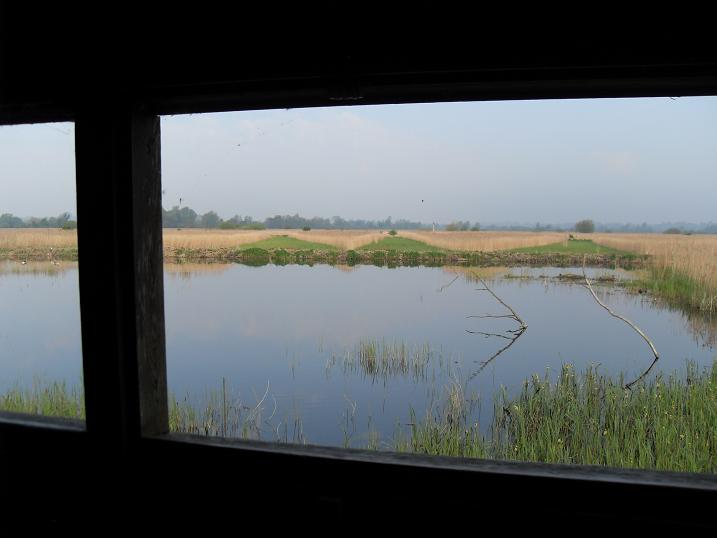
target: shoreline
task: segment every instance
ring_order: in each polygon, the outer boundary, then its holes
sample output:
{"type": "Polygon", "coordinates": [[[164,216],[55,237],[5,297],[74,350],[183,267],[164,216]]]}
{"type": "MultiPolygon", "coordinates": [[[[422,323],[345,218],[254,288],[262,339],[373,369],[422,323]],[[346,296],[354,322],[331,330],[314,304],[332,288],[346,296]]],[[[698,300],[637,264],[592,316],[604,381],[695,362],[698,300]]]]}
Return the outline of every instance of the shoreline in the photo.
{"type": "MultiPolygon", "coordinates": [[[[311,265],[320,263],[349,265],[426,266],[461,265],[481,267],[506,266],[549,266],[562,267],[583,265],[583,258],[587,266],[632,269],[642,269],[647,267],[648,256],[644,255],[529,253],[506,251],[482,252],[449,251],[445,252],[403,252],[387,250],[351,250],[343,251],[329,250],[247,249],[225,248],[214,249],[194,248],[164,248],[164,262],[241,263],[252,265],[262,265],[270,263],[281,265],[293,263],[311,265]]],[[[30,248],[0,249],[0,261],[78,261],[78,248],[72,247],[51,249],[28,247],[30,248]]]]}

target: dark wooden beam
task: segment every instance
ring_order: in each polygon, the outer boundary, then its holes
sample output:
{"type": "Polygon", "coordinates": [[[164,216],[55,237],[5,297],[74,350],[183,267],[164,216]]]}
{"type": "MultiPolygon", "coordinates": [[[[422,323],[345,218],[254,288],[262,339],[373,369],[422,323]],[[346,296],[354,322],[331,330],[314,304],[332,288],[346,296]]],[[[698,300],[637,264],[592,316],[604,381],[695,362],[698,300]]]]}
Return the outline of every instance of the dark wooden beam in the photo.
{"type": "Polygon", "coordinates": [[[125,451],[136,443],[142,433],[155,434],[168,431],[164,323],[161,219],[160,137],[159,117],[134,112],[128,105],[109,109],[102,107],[81,109],[76,119],[76,150],[79,275],[87,430],[92,440],[115,450],[125,451]]]}

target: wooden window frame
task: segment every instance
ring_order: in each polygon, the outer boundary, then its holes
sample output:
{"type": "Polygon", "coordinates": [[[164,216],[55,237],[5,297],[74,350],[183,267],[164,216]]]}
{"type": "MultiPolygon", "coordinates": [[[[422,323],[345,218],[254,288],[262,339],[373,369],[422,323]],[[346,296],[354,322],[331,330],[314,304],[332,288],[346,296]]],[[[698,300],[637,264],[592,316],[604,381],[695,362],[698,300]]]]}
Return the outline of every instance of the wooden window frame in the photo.
{"type": "MultiPolygon", "coordinates": [[[[108,484],[133,484],[137,498],[150,501],[155,494],[167,495],[178,501],[183,485],[201,489],[202,479],[192,473],[207,473],[213,482],[246,481],[253,490],[243,501],[271,494],[280,507],[320,506],[334,514],[346,514],[353,506],[367,506],[366,496],[391,503],[390,509],[412,510],[426,506],[425,491],[473,492],[475,497],[457,498],[450,495],[431,499],[431,508],[470,505],[477,494],[483,510],[510,514],[517,490],[527,503],[519,503],[522,518],[557,513],[580,521],[614,520],[638,525],[714,525],[708,508],[717,498],[717,476],[710,475],[504,461],[475,460],[210,438],[168,433],[162,258],[160,115],[272,108],[500,99],[526,99],[717,94],[717,80],[713,70],[690,72],[657,70],[642,78],[617,70],[566,77],[566,71],[498,78],[494,73],[464,73],[417,75],[382,74],[372,77],[268,81],[151,89],[111,103],[45,103],[30,108],[10,107],[0,110],[0,124],[71,120],[75,121],[80,295],[83,361],[87,421],[81,422],[0,412],[0,476],[30,497],[37,484],[72,481],[73,468],[79,477],[75,486],[84,503],[92,502],[92,491],[108,493],[108,484]],[[302,490],[278,493],[275,485],[288,476],[302,490]],[[174,474],[178,461],[187,466],[186,473],[174,474]],[[394,488],[376,490],[373,484],[394,484],[394,488]]],[[[43,506],[58,518],[72,510],[71,500],[43,506]]],[[[116,507],[104,506],[107,514],[115,514],[116,507]]]]}

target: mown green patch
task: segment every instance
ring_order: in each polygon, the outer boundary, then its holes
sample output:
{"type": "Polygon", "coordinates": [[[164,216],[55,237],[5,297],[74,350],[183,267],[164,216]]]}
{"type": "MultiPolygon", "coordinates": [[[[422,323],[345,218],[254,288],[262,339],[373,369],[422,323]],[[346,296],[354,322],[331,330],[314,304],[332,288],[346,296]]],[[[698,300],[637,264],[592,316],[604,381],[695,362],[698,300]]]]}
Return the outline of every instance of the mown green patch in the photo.
{"type": "Polygon", "coordinates": [[[372,243],[362,246],[357,250],[370,251],[379,251],[412,252],[445,252],[445,250],[432,246],[420,241],[396,236],[398,237],[388,237],[372,243]]]}
{"type": "Polygon", "coordinates": [[[260,266],[269,263],[270,259],[270,254],[267,250],[260,248],[247,248],[239,251],[242,263],[249,265],[260,266]]]}
{"type": "Polygon", "coordinates": [[[537,254],[611,254],[625,256],[635,255],[634,253],[618,250],[595,243],[591,240],[578,240],[575,239],[562,242],[539,246],[510,249],[511,252],[517,252],[537,254]]]}
{"type": "Polygon", "coordinates": [[[294,250],[315,250],[332,251],[339,250],[334,246],[323,243],[302,240],[282,235],[283,236],[275,236],[259,241],[241,246],[240,250],[252,248],[259,248],[267,250],[283,249],[294,250]]]}

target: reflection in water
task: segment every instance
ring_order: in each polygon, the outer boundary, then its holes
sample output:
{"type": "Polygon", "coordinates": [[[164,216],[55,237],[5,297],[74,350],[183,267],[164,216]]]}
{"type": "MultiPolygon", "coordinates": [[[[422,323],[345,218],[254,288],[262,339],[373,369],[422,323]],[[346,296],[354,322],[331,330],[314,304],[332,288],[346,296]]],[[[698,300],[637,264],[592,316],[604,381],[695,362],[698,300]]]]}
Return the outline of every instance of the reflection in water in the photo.
{"type": "Polygon", "coordinates": [[[70,261],[14,261],[6,260],[0,262],[0,277],[4,275],[25,275],[54,276],[69,271],[76,271],[79,263],[70,261]]]}
{"type": "MultiPolygon", "coordinates": [[[[484,338],[466,333],[466,328],[508,336],[517,329],[515,318],[482,318],[479,326],[467,326],[466,316],[488,313],[503,316],[499,303],[490,294],[475,291],[477,281],[466,269],[355,266],[350,273],[327,266],[266,266],[255,268],[235,264],[220,274],[198,274],[189,282],[166,279],[168,363],[169,382],[174,391],[200,404],[206,387],[216,387],[222,377],[253,403],[260,400],[269,380],[271,388],[263,406],[270,402],[264,416],[272,415],[274,397],[277,402],[273,420],[284,425],[301,416],[302,435],[312,443],[344,444],[343,432],[357,430],[351,441],[361,447],[377,435],[390,437],[411,422],[411,411],[420,415],[456,381],[482,400],[471,419],[484,430],[489,427],[493,399],[503,385],[511,393],[520,389],[524,379],[571,361],[578,369],[599,362],[605,374],[622,372],[636,377],[646,368],[645,350],[630,328],[603,313],[581,284],[559,277],[572,269],[531,268],[535,278],[502,278],[496,269],[484,282],[531,327],[496,359],[488,362],[503,346],[496,337],[484,338]],[[429,359],[410,364],[415,351],[428,342],[430,349],[429,359]]],[[[612,286],[612,282],[596,281],[595,288],[608,304],[637,321],[655,340],[663,355],[661,369],[683,370],[686,358],[707,365],[715,355],[712,348],[696,345],[683,323],[684,317],[612,286]]],[[[590,274],[597,277],[623,273],[598,269],[590,274]]]]}
{"type": "MultiPolygon", "coordinates": [[[[465,319],[472,315],[504,315],[498,302],[487,293],[474,291],[480,285],[465,268],[448,268],[355,266],[349,271],[325,265],[248,267],[234,264],[167,264],[165,282],[168,382],[184,413],[192,413],[198,430],[211,424],[215,433],[234,428],[267,438],[303,439],[313,443],[362,446],[407,430],[414,417],[437,405],[438,395],[455,394],[457,386],[483,404],[471,408],[470,422],[485,432],[490,426],[494,398],[504,386],[510,395],[520,391],[524,380],[570,362],[580,371],[598,362],[604,376],[623,372],[632,379],[644,371],[650,358],[644,345],[627,325],[605,314],[580,282],[558,277],[581,268],[510,268],[511,279],[495,268],[476,274],[531,327],[498,357],[484,364],[506,344],[467,333],[465,328],[503,335],[517,327],[514,318],[465,319]],[[232,407],[238,417],[232,427],[228,422],[232,407]]],[[[62,261],[60,265],[7,262],[0,264],[0,389],[31,384],[34,376],[79,385],[81,367],[77,265],[62,261]]],[[[660,371],[683,371],[687,359],[706,366],[715,358],[715,321],[687,315],[597,277],[624,274],[600,269],[588,273],[601,300],[636,323],[651,337],[662,356],[650,379],[660,371]]]]}
{"type": "Polygon", "coordinates": [[[199,274],[216,273],[214,274],[221,273],[227,270],[231,266],[226,264],[212,263],[205,263],[188,262],[184,263],[168,263],[164,264],[164,273],[169,276],[184,279],[188,279],[199,274]]]}

